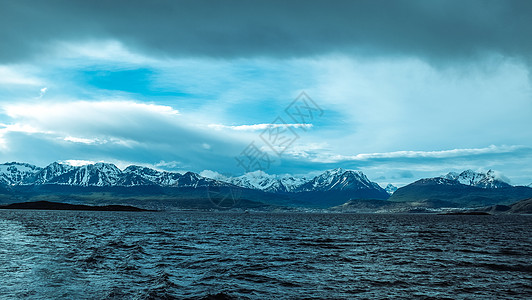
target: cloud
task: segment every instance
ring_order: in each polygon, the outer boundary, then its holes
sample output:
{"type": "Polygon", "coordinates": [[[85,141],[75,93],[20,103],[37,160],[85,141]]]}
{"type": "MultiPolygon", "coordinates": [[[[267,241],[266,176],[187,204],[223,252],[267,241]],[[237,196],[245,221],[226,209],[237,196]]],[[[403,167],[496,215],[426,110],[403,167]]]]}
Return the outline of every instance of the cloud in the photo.
{"type": "Polygon", "coordinates": [[[84,59],[84,64],[88,64],[96,62],[117,63],[125,63],[130,65],[149,64],[153,64],[158,62],[157,60],[131,51],[121,42],[116,40],[107,40],[95,39],[97,40],[79,41],[64,41],[56,42],[50,47],[55,53],[59,54],[62,58],[75,59],[84,59]]]}
{"type": "Polygon", "coordinates": [[[97,163],[95,161],[83,160],[78,160],[70,159],[72,160],[67,160],[61,161],[58,163],[65,164],[73,166],[81,166],[93,164],[97,163]]]}
{"type": "Polygon", "coordinates": [[[10,120],[0,127],[0,136],[2,156],[19,160],[32,154],[39,159],[33,163],[47,164],[51,161],[63,160],[77,160],[119,162],[129,162],[152,166],[163,169],[195,170],[199,171],[209,166],[221,169],[226,167],[235,169],[234,156],[242,151],[248,142],[239,137],[237,133],[215,133],[206,126],[200,126],[201,122],[197,115],[188,116],[180,114],[178,110],[170,106],[121,100],[98,101],[41,102],[0,105],[0,110],[10,120]]]}
{"type": "Polygon", "coordinates": [[[222,181],[227,181],[228,179],[229,178],[225,176],[218,172],[210,170],[204,170],[199,173],[199,174],[204,177],[222,181]]]}
{"type": "Polygon", "coordinates": [[[41,84],[41,80],[34,76],[29,74],[31,70],[25,70],[27,69],[19,66],[12,66],[0,65],[0,85],[26,85],[35,86],[41,84]]]}
{"type": "Polygon", "coordinates": [[[163,116],[171,116],[180,114],[177,110],[169,106],[143,103],[139,103],[132,101],[76,101],[39,104],[7,104],[2,107],[7,115],[13,118],[24,118],[36,120],[50,120],[55,118],[59,118],[63,121],[68,120],[68,121],[88,119],[100,115],[111,119],[115,119],[119,118],[121,114],[136,113],[153,114],[163,116]]]}
{"type": "Polygon", "coordinates": [[[101,143],[98,139],[94,139],[80,138],[68,136],[63,139],[66,141],[77,143],[88,144],[92,144],[101,143]]]}
{"type": "Polygon", "coordinates": [[[207,126],[216,130],[229,129],[239,131],[256,131],[269,129],[276,128],[286,127],[299,128],[312,128],[314,124],[280,124],[262,123],[264,124],[241,125],[230,125],[214,124],[210,124],[207,126]]]}
{"type": "Polygon", "coordinates": [[[358,161],[378,160],[395,159],[408,159],[431,158],[438,159],[463,157],[487,154],[495,154],[512,153],[518,150],[525,149],[530,149],[527,147],[515,145],[511,146],[498,146],[492,145],[484,148],[472,148],[430,151],[399,151],[380,153],[367,153],[352,155],[339,155],[335,154],[329,155],[320,155],[312,160],[314,161],[325,162],[358,161]]]}
{"type": "Polygon", "coordinates": [[[396,178],[404,171],[411,171],[415,177],[439,175],[442,169],[492,167],[511,170],[512,182],[530,182],[531,142],[530,119],[532,91],[529,78],[532,49],[530,38],[532,4],[528,1],[381,1],[282,1],[224,2],[203,0],[193,1],[73,1],[53,0],[46,1],[1,1],[0,8],[0,124],[0,150],[2,158],[16,160],[34,159],[36,163],[74,159],[91,161],[128,162],[161,168],[197,170],[209,169],[227,173],[241,171],[233,159],[253,140],[260,149],[273,153],[259,138],[259,132],[280,125],[271,124],[277,116],[289,121],[284,110],[303,89],[324,111],[323,116],[305,124],[288,124],[301,136],[276,161],[269,172],[307,173],[331,167],[361,168],[377,177],[396,178]]]}
{"type": "Polygon", "coordinates": [[[281,57],[308,56],[342,52],[356,52],[369,55],[399,55],[420,56],[439,61],[448,61],[458,58],[467,59],[488,53],[494,53],[530,60],[532,48],[529,37],[532,26],[532,3],[528,1],[444,1],[335,1],[334,5],[321,1],[253,1],[223,2],[206,0],[192,1],[161,1],[155,4],[144,1],[23,1],[3,2],[0,12],[0,28],[14,28],[0,31],[0,38],[3,42],[2,61],[12,61],[38,54],[44,44],[55,41],[92,40],[96,37],[108,40],[115,40],[146,53],[157,56],[256,57],[264,56],[281,57]]]}
{"type": "Polygon", "coordinates": [[[41,89],[40,90],[40,94],[38,98],[40,99],[41,98],[45,95],[48,89],[45,87],[41,89]]]}
{"type": "Polygon", "coordinates": [[[114,138],[124,140],[135,140],[142,135],[149,136],[148,132],[155,129],[160,130],[173,123],[173,127],[177,126],[178,121],[175,117],[179,115],[178,111],[169,106],[141,103],[130,101],[72,101],[68,102],[62,102],[6,104],[0,107],[8,117],[14,121],[7,127],[7,131],[12,131],[31,133],[42,133],[60,136],[66,141],[90,144],[114,138]]]}

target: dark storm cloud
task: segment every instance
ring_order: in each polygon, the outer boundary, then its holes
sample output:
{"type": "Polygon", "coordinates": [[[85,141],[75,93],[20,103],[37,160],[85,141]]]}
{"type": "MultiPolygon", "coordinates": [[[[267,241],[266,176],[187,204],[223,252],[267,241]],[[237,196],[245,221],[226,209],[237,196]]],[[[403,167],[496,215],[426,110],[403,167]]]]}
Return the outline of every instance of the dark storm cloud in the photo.
{"type": "Polygon", "coordinates": [[[528,60],[532,51],[530,32],[532,25],[532,1],[281,1],[14,1],[0,0],[0,38],[2,45],[0,52],[0,62],[17,61],[40,53],[52,41],[76,41],[90,39],[116,39],[137,50],[156,55],[181,56],[206,56],[227,58],[261,56],[284,57],[316,55],[336,52],[378,55],[416,55],[438,62],[466,59],[485,53],[496,53],[528,60]]]}

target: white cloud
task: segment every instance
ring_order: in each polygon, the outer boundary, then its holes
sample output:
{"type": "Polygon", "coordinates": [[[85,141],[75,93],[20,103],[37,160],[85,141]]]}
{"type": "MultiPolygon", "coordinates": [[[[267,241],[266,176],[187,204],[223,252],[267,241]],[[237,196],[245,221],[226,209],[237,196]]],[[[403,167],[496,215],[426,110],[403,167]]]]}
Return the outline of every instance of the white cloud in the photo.
{"type": "Polygon", "coordinates": [[[2,129],[5,133],[10,132],[35,133],[53,133],[49,131],[43,131],[39,129],[38,128],[28,124],[16,123],[14,124],[0,124],[0,126],[5,127],[2,129]]]}
{"type": "Polygon", "coordinates": [[[136,145],[138,145],[138,142],[130,140],[126,140],[114,138],[103,139],[97,138],[88,138],[68,136],[61,139],[68,142],[83,144],[88,145],[94,145],[113,144],[122,146],[130,148],[136,145]]]}
{"type": "Polygon", "coordinates": [[[42,98],[46,93],[48,89],[49,88],[45,87],[41,89],[40,90],[40,94],[38,98],[42,98]]]}
{"type": "Polygon", "coordinates": [[[312,128],[314,124],[281,124],[261,123],[263,124],[241,125],[230,125],[214,124],[210,124],[207,126],[216,130],[229,129],[239,131],[253,131],[264,130],[270,128],[292,127],[293,128],[312,128]]]}
{"type": "Polygon", "coordinates": [[[42,84],[42,81],[36,77],[28,74],[30,72],[27,68],[20,66],[10,66],[0,65],[0,85],[31,85],[33,86],[42,84]]]}
{"type": "Polygon", "coordinates": [[[346,56],[323,58],[314,62],[317,84],[307,92],[326,110],[325,115],[340,134],[331,135],[327,142],[345,155],[350,152],[363,152],[392,151],[398,149],[434,149],[466,147],[480,147],[491,144],[521,144],[532,139],[532,131],[522,130],[524,124],[529,124],[532,110],[532,90],[526,66],[511,59],[500,59],[496,62],[485,61],[486,69],[470,66],[459,68],[438,69],[419,59],[395,58],[364,60],[346,56]],[[330,111],[336,113],[332,117],[330,111]]]}
{"type": "Polygon", "coordinates": [[[228,177],[225,176],[218,172],[210,170],[203,170],[198,174],[204,177],[214,179],[216,180],[227,181],[228,177]]]}
{"type": "Polygon", "coordinates": [[[46,102],[11,104],[5,104],[0,107],[12,120],[12,124],[3,124],[4,146],[8,143],[5,139],[5,135],[10,132],[18,132],[28,134],[43,134],[53,139],[59,138],[64,141],[89,145],[109,143],[129,147],[136,145],[140,135],[144,134],[153,136],[153,130],[159,130],[180,127],[179,122],[175,119],[180,115],[177,110],[169,106],[141,103],[130,101],[73,101],[69,102],[46,102]]]}
{"type": "Polygon", "coordinates": [[[101,62],[104,61],[118,63],[144,64],[157,62],[157,60],[130,51],[120,42],[116,40],[90,40],[92,41],[64,42],[57,42],[53,47],[58,56],[65,58],[77,59],[78,63],[90,63],[87,59],[101,62]]]}
{"type": "Polygon", "coordinates": [[[341,155],[335,154],[325,155],[321,154],[314,158],[313,161],[331,163],[331,162],[350,161],[365,161],[375,159],[387,159],[410,158],[448,158],[466,156],[471,156],[485,154],[492,154],[511,153],[517,150],[526,148],[527,147],[517,145],[509,146],[500,146],[490,145],[489,147],[481,148],[473,148],[457,149],[433,151],[398,151],[382,153],[370,153],[351,155],[341,155]]]}
{"type": "Polygon", "coordinates": [[[70,102],[34,103],[7,104],[2,107],[5,113],[12,118],[40,121],[49,121],[55,119],[60,119],[57,121],[72,120],[86,120],[89,118],[96,118],[91,121],[98,121],[103,118],[118,119],[122,116],[128,114],[150,114],[164,116],[171,116],[180,114],[177,110],[169,106],[142,103],[131,101],[69,101],[70,102]]]}
{"type": "Polygon", "coordinates": [[[91,139],[75,137],[68,136],[63,139],[66,141],[77,143],[87,144],[91,144],[102,143],[97,139],[91,139]]]}
{"type": "Polygon", "coordinates": [[[42,133],[60,136],[63,140],[71,142],[90,144],[111,142],[126,144],[140,132],[146,132],[155,127],[159,129],[170,126],[178,126],[176,117],[180,114],[177,110],[169,106],[141,103],[130,101],[73,101],[68,102],[5,104],[3,108],[5,114],[13,120],[13,124],[6,126],[6,130],[11,132],[42,133]]]}
{"type": "Polygon", "coordinates": [[[93,164],[97,163],[95,161],[85,160],[80,160],[70,159],[72,160],[67,160],[59,161],[59,163],[64,164],[70,165],[73,166],[81,166],[93,164]]]}

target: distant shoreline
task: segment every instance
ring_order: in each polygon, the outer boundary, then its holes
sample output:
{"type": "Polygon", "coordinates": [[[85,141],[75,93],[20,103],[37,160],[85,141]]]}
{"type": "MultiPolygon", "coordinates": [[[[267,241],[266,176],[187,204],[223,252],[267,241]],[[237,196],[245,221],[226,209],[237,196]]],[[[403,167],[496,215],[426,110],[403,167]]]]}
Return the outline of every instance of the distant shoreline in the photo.
{"type": "Polygon", "coordinates": [[[83,211],[120,211],[139,212],[143,212],[154,211],[126,205],[114,205],[96,206],[77,204],[71,204],[55,202],[45,201],[37,201],[35,202],[28,202],[14,203],[6,205],[0,205],[0,209],[16,209],[39,210],[60,210],[83,211]]]}

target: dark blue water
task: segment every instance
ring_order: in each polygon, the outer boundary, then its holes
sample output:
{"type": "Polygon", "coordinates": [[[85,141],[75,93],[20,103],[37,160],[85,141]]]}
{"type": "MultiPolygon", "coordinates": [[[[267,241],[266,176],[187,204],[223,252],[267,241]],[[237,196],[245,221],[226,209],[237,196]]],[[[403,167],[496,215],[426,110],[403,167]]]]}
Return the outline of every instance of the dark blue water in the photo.
{"type": "Polygon", "coordinates": [[[384,215],[261,213],[160,213],[45,211],[0,211],[0,299],[159,299],[186,298],[199,299],[214,295],[246,299],[357,298],[408,298],[433,299],[532,298],[532,216],[449,216],[427,215],[384,215]]]}

